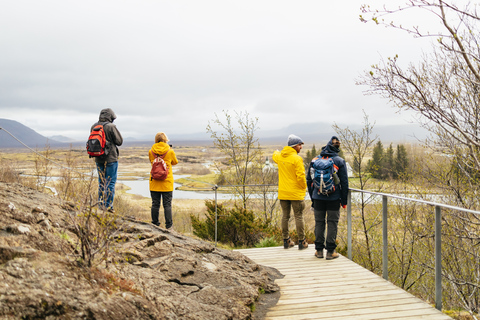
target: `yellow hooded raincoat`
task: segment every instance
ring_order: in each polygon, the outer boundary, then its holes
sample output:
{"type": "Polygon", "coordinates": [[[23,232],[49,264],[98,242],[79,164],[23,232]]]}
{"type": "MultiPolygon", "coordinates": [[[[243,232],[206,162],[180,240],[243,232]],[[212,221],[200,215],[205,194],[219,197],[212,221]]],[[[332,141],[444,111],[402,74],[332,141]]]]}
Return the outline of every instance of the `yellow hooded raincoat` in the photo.
{"type": "Polygon", "coordinates": [[[306,195],[306,187],[307,189],[305,171],[302,157],[297,154],[296,150],[289,146],[285,146],[282,151],[275,151],[272,158],[277,163],[279,175],[278,199],[283,200],[304,200],[306,195]]]}
{"type": "Polygon", "coordinates": [[[168,151],[164,158],[165,163],[169,169],[168,177],[164,180],[153,180],[150,175],[149,181],[150,191],[164,192],[168,192],[173,191],[174,187],[174,181],[173,177],[172,166],[178,163],[174,150],[170,148],[168,144],[164,142],[159,142],[152,145],[152,147],[149,151],[149,159],[152,164],[155,158],[153,154],[162,155],[168,151]]]}

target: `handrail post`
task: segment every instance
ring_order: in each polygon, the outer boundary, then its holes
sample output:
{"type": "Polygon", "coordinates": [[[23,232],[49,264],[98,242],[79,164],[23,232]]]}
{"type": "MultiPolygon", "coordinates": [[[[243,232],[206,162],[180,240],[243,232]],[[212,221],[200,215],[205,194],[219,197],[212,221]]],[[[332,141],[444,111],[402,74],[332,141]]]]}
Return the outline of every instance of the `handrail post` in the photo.
{"type": "Polygon", "coordinates": [[[442,265],[441,256],[442,258],[441,251],[441,206],[435,206],[435,306],[438,310],[442,311],[442,265]]]}
{"type": "Polygon", "coordinates": [[[388,281],[388,199],[386,195],[382,196],[383,216],[382,222],[383,232],[382,234],[383,238],[383,266],[382,264],[383,270],[383,278],[388,281]]]}
{"type": "Polygon", "coordinates": [[[212,188],[215,190],[215,247],[217,247],[217,215],[217,193],[218,185],[216,185],[212,188]]]}
{"type": "Polygon", "coordinates": [[[348,259],[352,260],[352,214],[351,201],[352,191],[350,190],[348,191],[347,204],[347,241],[348,259]]]}

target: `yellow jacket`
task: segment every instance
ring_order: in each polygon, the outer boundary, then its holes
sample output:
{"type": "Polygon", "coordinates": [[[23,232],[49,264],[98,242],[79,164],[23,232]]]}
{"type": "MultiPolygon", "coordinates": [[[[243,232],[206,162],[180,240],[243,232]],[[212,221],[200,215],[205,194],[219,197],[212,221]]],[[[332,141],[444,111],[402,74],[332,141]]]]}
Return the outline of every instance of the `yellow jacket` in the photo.
{"type": "Polygon", "coordinates": [[[304,200],[305,198],[307,185],[306,184],[306,179],[304,166],[302,157],[297,154],[296,150],[289,146],[285,146],[282,151],[275,151],[272,158],[277,163],[279,176],[278,199],[283,200],[304,200]]]}
{"type": "Polygon", "coordinates": [[[150,175],[149,181],[150,191],[165,192],[173,191],[174,187],[174,181],[172,169],[172,166],[178,164],[178,161],[175,154],[174,150],[167,144],[163,142],[159,142],[152,145],[152,147],[149,151],[149,159],[152,164],[155,158],[153,154],[162,155],[168,151],[164,158],[165,163],[169,169],[168,177],[164,180],[153,180],[150,175]]]}

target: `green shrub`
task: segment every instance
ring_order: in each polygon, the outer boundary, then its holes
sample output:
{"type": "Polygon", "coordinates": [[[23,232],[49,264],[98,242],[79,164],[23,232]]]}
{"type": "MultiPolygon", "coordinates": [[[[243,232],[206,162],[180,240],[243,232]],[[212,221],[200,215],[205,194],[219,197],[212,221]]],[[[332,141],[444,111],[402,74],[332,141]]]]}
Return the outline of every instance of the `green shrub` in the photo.
{"type": "MultiPolygon", "coordinates": [[[[217,241],[222,243],[231,244],[235,247],[244,246],[252,247],[264,237],[265,237],[270,229],[269,222],[265,224],[254,215],[253,211],[239,207],[236,205],[232,208],[228,208],[221,204],[217,205],[217,241]]],[[[205,203],[207,208],[206,219],[202,220],[195,215],[191,215],[192,228],[195,235],[203,239],[215,241],[215,202],[208,199],[205,203]]]]}
{"type": "Polygon", "coordinates": [[[282,245],[282,243],[278,240],[277,240],[275,236],[270,236],[272,237],[266,237],[262,239],[256,244],[255,243],[255,247],[259,248],[268,247],[274,247],[282,245]]]}

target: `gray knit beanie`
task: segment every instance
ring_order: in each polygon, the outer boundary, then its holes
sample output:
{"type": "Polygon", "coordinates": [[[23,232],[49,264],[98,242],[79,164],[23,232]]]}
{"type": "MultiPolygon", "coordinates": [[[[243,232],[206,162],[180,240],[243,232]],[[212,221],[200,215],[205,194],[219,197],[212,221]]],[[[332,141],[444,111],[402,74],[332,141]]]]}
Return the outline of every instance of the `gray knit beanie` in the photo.
{"type": "Polygon", "coordinates": [[[288,137],[287,145],[291,147],[292,147],[299,144],[304,144],[303,140],[299,137],[293,134],[290,134],[288,137]]]}

